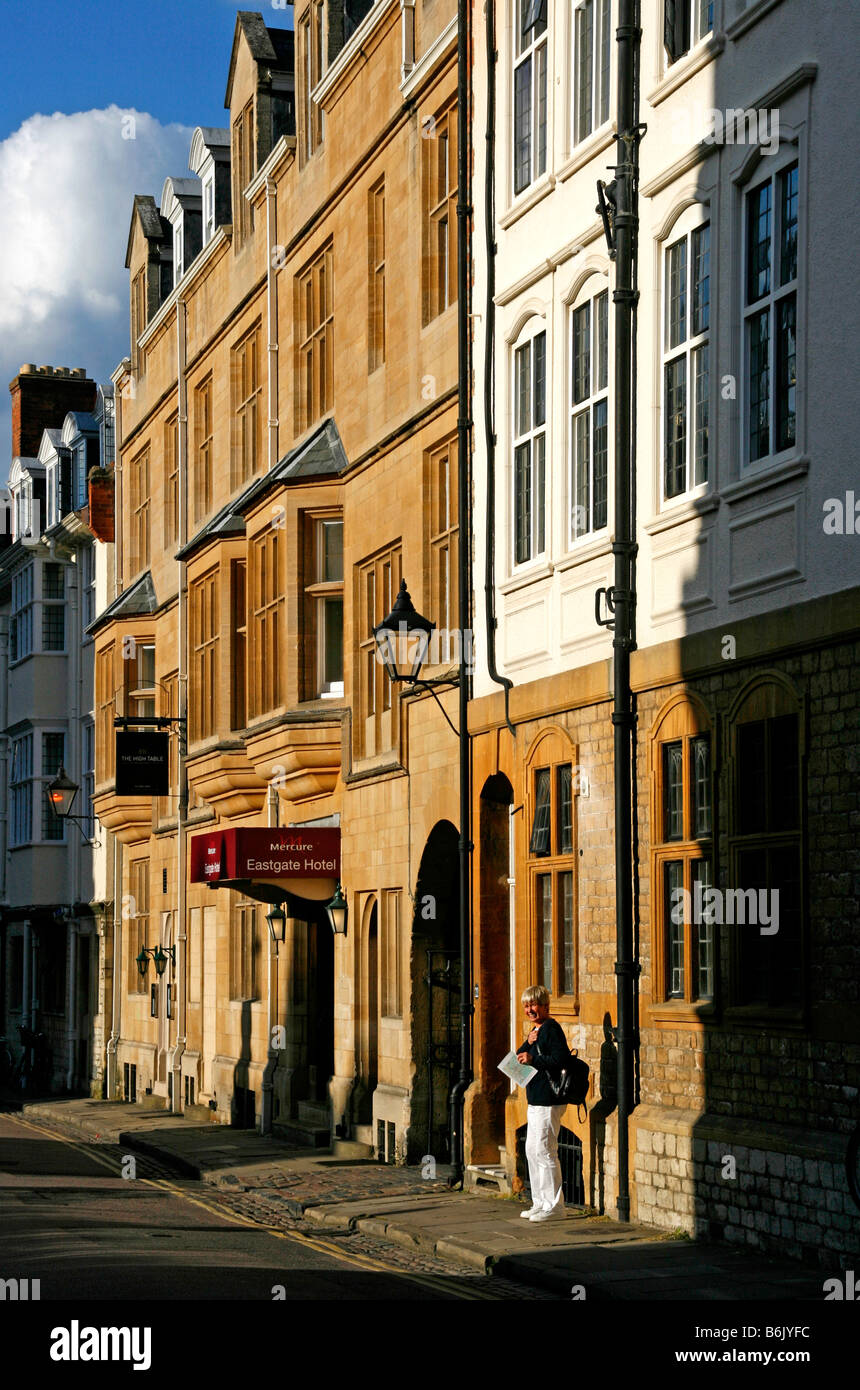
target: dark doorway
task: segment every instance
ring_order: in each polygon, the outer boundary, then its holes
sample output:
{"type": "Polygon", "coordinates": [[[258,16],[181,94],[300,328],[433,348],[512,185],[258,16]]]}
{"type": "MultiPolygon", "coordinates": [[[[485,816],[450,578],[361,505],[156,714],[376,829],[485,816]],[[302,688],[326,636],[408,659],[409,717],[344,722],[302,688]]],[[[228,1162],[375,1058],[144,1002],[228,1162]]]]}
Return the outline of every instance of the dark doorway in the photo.
{"type": "Polygon", "coordinates": [[[484,784],[479,803],[479,951],[476,975],[478,990],[476,1012],[477,1071],[481,1087],[474,1103],[472,1122],[472,1162],[499,1162],[499,1147],[505,1143],[505,1105],[509,1090],[507,1079],[498,1070],[498,1064],[511,1048],[510,903],[509,879],[510,871],[510,807],[513,803],[513,790],[506,776],[497,773],[484,784]]]}
{"type": "Polygon", "coordinates": [[[334,1069],[334,959],[333,934],[329,923],[318,918],[308,922],[308,965],[307,988],[308,1016],[308,1099],[323,1102],[328,1100],[328,1084],[334,1069]]]}
{"type": "Polygon", "coordinates": [[[408,1145],[408,1162],[416,1162],[429,1153],[440,1162],[449,1162],[448,1099],[459,1069],[459,1002],[460,978],[459,925],[459,834],[451,822],[441,821],[433,828],[424,849],[418,875],[412,933],[412,1051],[415,1074],[408,1145]]]}

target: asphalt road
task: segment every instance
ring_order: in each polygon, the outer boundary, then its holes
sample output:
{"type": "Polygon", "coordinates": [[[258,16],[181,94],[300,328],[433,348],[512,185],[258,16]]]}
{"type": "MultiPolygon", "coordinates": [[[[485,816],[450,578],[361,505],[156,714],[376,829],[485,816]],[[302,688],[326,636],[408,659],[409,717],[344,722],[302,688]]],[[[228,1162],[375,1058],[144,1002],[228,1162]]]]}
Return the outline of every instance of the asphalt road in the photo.
{"type": "Polygon", "coordinates": [[[136,1175],[123,1177],[132,1165],[116,1146],[63,1137],[12,1113],[0,1113],[0,1279],[40,1280],[40,1301],[244,1300],[248,1301],[343,1300],[427,1301],[476,1298],[475,1282],[389,1270],[377,1260],[346,1258],[320,1238],[289,1232],[274,1232],[218,1210],[205,1183],[151,1176],[161,1171],[135,1155],[136,1175]]]}

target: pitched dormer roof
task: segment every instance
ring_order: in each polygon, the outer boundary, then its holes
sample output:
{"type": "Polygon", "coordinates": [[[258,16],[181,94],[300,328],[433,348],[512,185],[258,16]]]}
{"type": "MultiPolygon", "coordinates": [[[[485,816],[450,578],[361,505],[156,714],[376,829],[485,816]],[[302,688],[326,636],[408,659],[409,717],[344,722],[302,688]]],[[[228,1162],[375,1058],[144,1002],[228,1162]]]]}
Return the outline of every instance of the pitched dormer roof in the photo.
{"type": "Polygon", "coordinates": [[[125,264],[126,268],[130,268],[132,244],[136,218],[139,220],[143,234],[149,240],[161,241],[172,237],[172,231],[169,225],[161,215],[152,196],[135,194],[133,202],[133,208],[127,245],[125,264]]]}
{"type": "Polygon", "coordinates": [[[231,105],[232,90],[240,33],[243,34],[251,55],[255,62],[277,71],[293,71],[294,35],[292,31],[279,29],[268,29],[261,14],[257,12],[238,11],[230,61],[224,107],[229,109],[231,105]]]}

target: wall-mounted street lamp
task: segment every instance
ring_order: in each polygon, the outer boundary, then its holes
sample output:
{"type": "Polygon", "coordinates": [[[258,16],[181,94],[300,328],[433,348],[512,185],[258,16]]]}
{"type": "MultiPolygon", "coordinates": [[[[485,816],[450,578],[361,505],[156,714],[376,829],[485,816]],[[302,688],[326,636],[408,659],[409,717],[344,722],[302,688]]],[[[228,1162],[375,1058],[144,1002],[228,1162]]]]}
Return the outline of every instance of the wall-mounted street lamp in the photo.
{"type": "Polygon", "coordinates": [[[392,682],[409,681],[416,685],[428,649],[431,634],[436,625],[416,612],[405,583],[402,578],[394,605],[388,616],[379,624],[372,629],[380,657],[392,682]]]}
{"type": "Polygon", "coordinates": [[[462,667],[460,675],[421,680],[420,673],[428,651],[431,634],[437,625],[416,611],[407,589],[405,579],[401,579],[399,590],[392,611],[373,630],[378,656],[382,662],[392,683],[409,682],[410,689],[425,689],[431,692],[455,737],[460,735],[435,693],[436,687],[457,687],[463,679],[462,667]]]}
{"type": "Polygon", "coordinates": [[[274,903],[266,915],[272,940],[277,948],[279,942],[284,942],[286,935],[286,916],[280,903],[274,903]]]}
{"type": "Polygon", "coordinates": [[[80,787],[70,779],[61,764],[57,777],[45,787],[45,794],[54,816],[61,821],[71,821],[77,824],[85,844],[90,844],[91,840],[80,827],[88,824],[88,818],[72,814],[72,807],[80,787]]]}
{"type": "Polygon", "coordinates": [[[176,949],[175,945],[168,946],[165,951],[160,944],[155,948],[148,948],[144,944],[136,958],[139,973],[143,979],[148,971],[149,957],[152,957],[159,978],[164,975],[168,959],[175,965],[176,961],[176,949]]]}
{"type": "Polygon", "coordinates": [[[343,893],[341,884],[338,882],[334,896],[326,905],[326,909],[334,934],[346,937],[347,933],[348,911],[348,903],[343,893]]]}

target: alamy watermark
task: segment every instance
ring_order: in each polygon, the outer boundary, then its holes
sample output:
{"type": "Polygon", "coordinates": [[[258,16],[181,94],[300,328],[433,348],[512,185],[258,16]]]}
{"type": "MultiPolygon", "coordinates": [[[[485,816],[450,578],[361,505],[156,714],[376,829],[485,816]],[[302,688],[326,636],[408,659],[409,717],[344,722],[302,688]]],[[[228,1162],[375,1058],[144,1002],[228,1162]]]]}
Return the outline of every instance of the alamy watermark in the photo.
{"type": "Polygon", "coordinates": [[[772,155],[778,152],[780,123],[779,109],[736,108],[716,109],[696,104],[677,108],[672,115],[672,138],[674,142],[687,144],[697,138],[705,144],[724,145],[758,145],[764,154],[772,155]]]}
{"type": "Polygon", "coordinates": [[[698,925],[758,925],[760,935],[775,935],[779,928],[779,890],[737,888],[722,890],[695,881],[692,894],[684,887],[672,889],[670,919],[676,926],[691,921],[698,925]]]}

